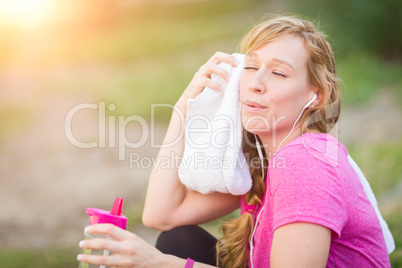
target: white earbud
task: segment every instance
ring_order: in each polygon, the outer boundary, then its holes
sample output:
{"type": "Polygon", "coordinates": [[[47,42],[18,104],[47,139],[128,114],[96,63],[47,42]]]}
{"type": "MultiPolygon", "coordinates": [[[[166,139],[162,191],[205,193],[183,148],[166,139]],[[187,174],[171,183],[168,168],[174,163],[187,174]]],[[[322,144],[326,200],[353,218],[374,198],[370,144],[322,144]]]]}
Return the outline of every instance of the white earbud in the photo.
{"type": "Polygon", "coordinates": [[[308,107],[310,105],[317,99],[317,96],[314,92],[314,95],[312,99],[303,107],[303,109],[308,107]]]}
{"type": "Polygon", "coordinates": [[[283,139],[277,148],[276,152],[277,151],[278,151],[282,144],[290,135],[293,131],[295,127],[297,122],[300,118],[304,110],[304,109],[308,108],[308,106],[312,104],[317,98],[317,96],[314,92],[314,95],[312,99],[303,107],[299,115],[294,123],[294,124],[291,130],[287,136],[283,139]]]}

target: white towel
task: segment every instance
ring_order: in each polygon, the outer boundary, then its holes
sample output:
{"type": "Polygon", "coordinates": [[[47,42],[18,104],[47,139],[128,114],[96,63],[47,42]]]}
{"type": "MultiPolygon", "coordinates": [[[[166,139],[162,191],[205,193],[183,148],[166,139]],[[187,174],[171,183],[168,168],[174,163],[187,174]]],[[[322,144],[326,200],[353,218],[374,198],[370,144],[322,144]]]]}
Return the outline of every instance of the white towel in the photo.
{"type": "Polygon", "coordinates": [[[252,181],[246,160],[242,151],[242,133],[243,129],[240,116],[239,91],[239,82],[240,76],[244,67],[244,55],[240,54],[232,54],[240,64],[235,68],[227,63],[221,62],[220,66],[224,68],[230,75],[230,80],[228,84],[219,76],[212,74],[212,79],[221,84],[224,90],[221,92],[206,87],[195,99],[188,100],[185,133],[185,149],[179,169],[179,177],[182,183],[192,190],[205,194],[215,192],[230,193],[234,195],[242,195],[248,192],[252,185],[252,181]]]}
{"type": "MultiPolygon", "coordinates": [[[[234,195],[242,195],[248,192],[252,185],[252,181],[247,163],[242,150],[242,137],[243,129],[241,121],[239,97],[239,81],[244,65],[244,54],[232,54],[239,63],[235,69],[229,63],[219,63],[231,76],[228,84],[220,77],[212,74],[212,79],[218,82],[225,90],[221,92],[206,87],[202,93],[195,98],[188,101],[185,131],[185,149],[179,169],[179,177],[182,183],[189,189],[205,194],[215,192],[230,193],[234,195]]],[[[377,202],[369,183],[360,169],[349,154],[348,159],[358,176],[366,194],[375,211],[381,226],[389,255],[395,248],[395,244],[391,233],[378,208],[377,202]]]]}
{"type": "Polygon", "coordinates": [[[379,210],[377,202],[374,194],[366,178],[358,166],[355,162],[350,155],[348,155],[348,159],[358,176],[366,194],[376,213],[380,223],[385,241],[388,253],[388,254],[392,253],[395,248],[395,245],[393,237],[390,231],[386,222],[383,218],[379,210]]]}

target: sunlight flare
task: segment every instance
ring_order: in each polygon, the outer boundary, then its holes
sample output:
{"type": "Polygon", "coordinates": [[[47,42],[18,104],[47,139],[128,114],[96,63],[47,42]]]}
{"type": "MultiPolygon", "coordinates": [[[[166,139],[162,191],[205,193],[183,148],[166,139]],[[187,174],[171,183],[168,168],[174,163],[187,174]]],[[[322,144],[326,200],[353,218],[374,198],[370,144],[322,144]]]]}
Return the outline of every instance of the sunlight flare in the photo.
{"type": "Polygon", "coordinates": [[[43,25],[46,22],[52,17],[51,0],[0,0],[0,22],[6,24],[16,26],[30,27],[35,27],[43,25]]]}

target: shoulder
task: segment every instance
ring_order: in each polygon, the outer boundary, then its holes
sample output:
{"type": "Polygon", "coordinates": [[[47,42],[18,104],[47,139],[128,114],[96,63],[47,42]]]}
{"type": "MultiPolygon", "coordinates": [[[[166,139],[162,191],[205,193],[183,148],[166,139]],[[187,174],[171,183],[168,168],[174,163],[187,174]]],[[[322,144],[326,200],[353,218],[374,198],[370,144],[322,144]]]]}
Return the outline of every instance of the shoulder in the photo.
{"type": "Polygon", "coordinates": [[[272,159],[272,163],[271,168],[275,169],[278,167],[278,163],[282,163],[282,167],[286,164],[291,164],[293,167],[300,166],[306,167],[306,163],[325,165],[329,165],[334,167],[338,166],[339,162],[346,158],[348,154],[347,150],[336,138],[329,134],[323,133],[305,133],[288,144],[277,152],[272,159]]]}
{"type": "Polygon", "coordinates": [[[342,192],[342,184],[339,176],[341,168],[347,160],[347,149],[337,141],[334,137],[329,134],[318,133],[306,133],[289,143],[274,155],[269,164],[270,189],[273,193],[280,189],[287,191],[291,189],[305,189],[306,192],[315,191],[319,188],[340,193],[342,192]]]}
{"type": "Polygon", "coordinates": [[[269,181],[267,193],[275,209],[275,221],[274,225],[276,228],[292,222],[306,222],[318,224],[328,228],[334,231],[339,235],[347,216],[344,192],[340,169],[344,164],[339,165],[338,162],[347,159],[347,151],[334,137],[327,134],[313,134],[305,134],[283,147],[271,160],[269,170],[269,181]],[[279,162],[283,162],[281,166],[278,165],[279,162]]]}

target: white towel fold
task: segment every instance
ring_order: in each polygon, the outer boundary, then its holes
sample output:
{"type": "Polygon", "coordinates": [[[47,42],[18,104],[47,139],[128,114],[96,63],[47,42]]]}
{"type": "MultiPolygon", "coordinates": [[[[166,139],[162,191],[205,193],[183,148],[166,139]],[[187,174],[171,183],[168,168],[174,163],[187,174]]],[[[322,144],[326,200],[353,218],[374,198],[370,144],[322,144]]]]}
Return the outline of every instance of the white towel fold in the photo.
{"type": "Polygon", "coordinates": [[[230,193],[234,195],[242,195],[246,193],[250,190],[252,182],[248,166],[242,151],[242,133],[243,129],[240,116],[239,93],[239,88],[238,84],[244,65],[244,55],[240,54],[232,54],[240,64],[235,68],[227,63],[220,63],[220,66],[224,68],[230,75],[230,80],[228,84],[220,77],[213,74],[211,78],[221,84],[224,90],[220,92],[209,88],[205,88],[202,93],[195,98],[188,101],[185,134],[185,148],[182,160],[179,169],[179,177],[182,182],[188,188],[204,194],[215,192],[230,193]]]}
{"type": "MultiPolygon", "coordinates": [[[[179,169],[179,177],[182,183],[189,189],[205,194],[215,192],[230,193],[234,195],[242,195],[248,192],[252,185],[252,181],[247,163],[242,150],[242,139],[243,129],[241,121],[239,97],[239,81],[244,65],[244,54],[232,54],[239,63],[235,69],[229,63],[219,63],[230,74],[230,80],[228,84],[220,77],[212,74],[212,80],[217,81],[225,90],[221,92],[207,88],[197,97],[188,101],[185,131],[185,149],[179,169]]],[[[362,172],[349,154],[348,159],[358,176],[366,194],[374,209],[381,225],[389,255],[395,248],[395,244],[391,233],[378,208],[377,201],[367,180],[362,172]]]]}

